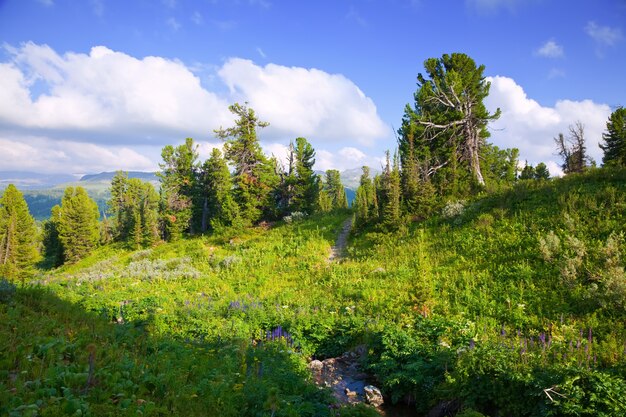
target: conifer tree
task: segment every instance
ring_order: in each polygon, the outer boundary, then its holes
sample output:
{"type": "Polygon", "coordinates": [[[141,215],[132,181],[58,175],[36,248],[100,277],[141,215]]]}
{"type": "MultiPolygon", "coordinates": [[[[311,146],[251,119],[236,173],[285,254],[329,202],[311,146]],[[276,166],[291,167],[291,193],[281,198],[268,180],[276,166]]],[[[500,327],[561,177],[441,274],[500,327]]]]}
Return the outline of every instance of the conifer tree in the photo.
{"type": "Polygon", "coordinates": [[[148,246],[153,244],[159,239],[158,218],[158,211],[159,197],[152,185],[137,178],[128,179],[127,173],[117,172],[112,181],[111,198],[108,202],[110,213],[114,216],[115,228],[115,240],[120,241],[125,241],[136,247],[148,246]]]}
{"type": "MultiPolygon", "coordinates": [[[[226,159],[234,165],[234,197],[239,207],[242,220],[248,224],[257,222],[262,216],[265,210],[274,208],[271,202],[271,195],[278,185],[279,179],[274,163],[266,158],[261,149],[257,136],[257,128],[268,127],[268,123],[259,121],[254,111],[246,106],[235,103],[228,108],[237,118],[234,126],[226,129],[222,128],[214,131],[217,137],[225,141],[224,150],[226,159]]],[[[269,214],[267,210],[265,214],[269,214]]]]}
{"type": "Polygon", "coordinates": [[[604,153],[603,158],[603,164],[607,166],[617,166],[626,167],[626,108],[620,107],[612,112],[606,124],[607,130],[602,136],[603,140],[600,146],[604,153]]]}
{"type": "Polygon", "coordinates": [[[535,179],[540,180],[546,180],[550,179],[550,173],[545,163],[541,162],[540,161],[535,168],[535,179]]]}
{"type": "Polygon", "coordinates": [[[347,198],[340,176],[340,172],[337,170],[331,170],[326,170],[326,176],[325,189],[330,199],[331,203],[331,209],[343,209],[348,207],[347,198]]]}
{"type": "Polygon", "coordinates": [[[333,202],[324,182],[318,179],[318,184],[317,201],[316,210],[320,212],[325,213],[330,212],[333,208],[333,202]]]}
{"type": "Polygon", "coordinates": [[[290,142],[288,149],[287,160],[287,166],[283,168],[282,164],[278,164],[279,184],[274,194],[275,194],[274,200],[276,205],[276,209],[279,214],[283,216],[288,214],[294,210],[294,202],[296,190],[297,177],[296,166],[296,151],[293,142],[290,142]]]}
{"type": "Polygon", "coordinates": [[[59,237],[59,229],[61,213],[61,209],[59,205],[54,205],[51,210],[51,214],[50,218],[43,222],[43,240],[44,256],[50,261],[52,265],[56,267],[63,264],[63,247],[59,237]]]}
{"type": "Polygon", "coordinates": [[[319,178],[315,173],[313,169],[315,162],[315,151],[311,144],[303,137],[296,138],[295,157],[295,172],[296,176],[294,198],[292,211],[296,211],[305,212],[310,214],[315,211],[315,204],[317,199],[318,185],[319,178]]]}
{"type": "Polygon", "coordinates": [[[355,215],[357,224],[361,225],[366,223],[373,219],[378,217],[378,204],[374,187],[372,180],[370,177],[370,168],[367,166],[363,166],[359,186],[357,189],[355,199],[355,215]]]}
{"type": "Polygon", "coordinates": [[[569,130],[570,134],[567,140],[561,132],[554,140],[557,147],[557,151],[563,160],[561,167],[565,174],[576,173],[581,173],[590,165],[594,164],[593,160],[588,156],[585,141],[584,126],[580,121],[576,121],[574,125],[569,125],[569,130]]]}
{"type": "Polygon", "coordinates": [[[523,180],[534,179],[535,177],[535,168],[531,165],[528,164],[528,160],[527,162],[526,160],[525,165],[520,174],[520,179],[523,180]]]}
{"type": "Polygon", "coordinates": [[[204,192],[206,198],[202,224],[205,231],[210,225],[213,230],[223,227],[228,227],[239,224],[240,220],[239,215],[239,208],[234,200],[232,193],[232,182],[231,175],[225,160],[218,148],[212,150],[210,158],[204,162],[202,169],[204,192]]]}
{"type": "Polygon", "coordinates": [[[34,219],[30,214],[26,203],[22,194],[13,184],[9,184],[0,198],[0,275],[10,279],[15,279],[26,273],[31,266],[39,259],[38,246],[38,235],[34,219]]]}
{"type": "Polygon", "coordinates": [[[386,165],[382,175],[382,181],[381,185],[384,198],[381,207],[381,218],[383,226],[389,229],[397,229],[401,223],[401,181],[400,177],[398,155],[394,155],[392,166],[389,153],[387,150],[386,159],[386,165]]]}
{"type": "MultiPolygon", "coordinates": [[[[410,171],[404,174],[403,186],[415,189],[418,183],[415,164],[420,166],[422,180],[427,177],[434,182],[441,195],[450,195],[467,193],[469,180],[481,187],[485,185],[481,160],[489,133],[486,128],[488,122],[499,117],[499,110],[490,115],[482,102],[488,96],[490,86],[483,74],[485,66],[477,66],[473,60],[463,53],[444,54],[441,58],[429,58],[424,64],[426,75],[418,74],[418,89],[415,95],[415,107],[406,106],[400,133],[399,147],[402,169],[410,171]]],[[[415,204],[409,199],[409,206],[415,204]]]]}
{"type": "Polygon", "coordinates": [[[171,241],[179,239],[184,232],[193,232],[192,221],[195,214],[197,220],[201,218],[201,205],[197,203],[198,198],[197,189],[197,148],[192,138],[187,138],[183,144],[175,148],[170,145],[165,146],[162,151],[163,163],[159,165],[162,171],[158,174],[161,180],[161,186],[160,209],[163,235],[166,239],[171,241]]]}
{"type": "Polygon", "coordinates": [[[62,247],[63,258],[64,262],[74,263],[91,253],[94,248],[98,245],[99,239],[99,212],[97,204],[88,195],[84,188],[80,187],[67,187],[63,196],[60,208],[58,210],[58,234],[62,247]]]}

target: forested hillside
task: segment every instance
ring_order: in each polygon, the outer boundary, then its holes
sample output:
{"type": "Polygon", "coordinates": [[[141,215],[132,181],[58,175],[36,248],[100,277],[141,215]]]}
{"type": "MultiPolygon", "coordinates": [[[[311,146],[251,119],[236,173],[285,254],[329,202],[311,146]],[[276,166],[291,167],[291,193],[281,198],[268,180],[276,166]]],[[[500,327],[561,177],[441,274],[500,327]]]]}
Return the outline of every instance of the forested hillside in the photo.
{"type": "MultiPolygon", "coordinates": [[[[442,214],[393,235],[365,229],[352,237],[347,259],[329,264],[327,255],[346,212],[254,229],[236,237],[197,237],[134,252],[118,245],[104,247],[80,262],[37,277],[38,287],[20,288],[5,282],[2,289],[2,369],[7,369],[2,405],[17,415],[52,415],[59,412],[128,415],[207,415],[332,415],[331,398],[313,385],[306,371],[307,357],[333,357],[364,343],[368,354],[362,366],[381,387],[389,401],[409,401],[423,414],[443,401],[455,401],[458,408],[479,410],[486,415],[618,415],[623,411],[626,332],[624,321],[624,214],[626,210],[626,171],[600,170],[547,183],[526,182],[501,193],[446,207],[442,214]]],[[[366,411],[348,407],[341,415],[366,411]]]]}

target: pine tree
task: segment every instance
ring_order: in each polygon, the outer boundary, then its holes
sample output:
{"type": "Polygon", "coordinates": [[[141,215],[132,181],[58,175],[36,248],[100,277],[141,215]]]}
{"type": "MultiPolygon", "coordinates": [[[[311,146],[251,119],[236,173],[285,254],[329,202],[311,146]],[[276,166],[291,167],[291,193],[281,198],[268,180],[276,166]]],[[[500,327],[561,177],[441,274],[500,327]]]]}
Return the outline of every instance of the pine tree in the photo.
{"type": "Polygon", "coordinates": [[[296,138],[295,157],[295,187],[293,206],[292,211],[298,211],[312,214],[315,210],[315,204],[317,199],[318,185],[319,178],[314,172],[313,167],[315,163],[315,151],[311,144],[304,138],[300,137],[296,138]]]}
{"type": "Polygon", "coordinates": [[[279,182],[279,178],[276,169],[275,163],[267,159],[261,149],[257,136],[257,128],[268,127],[268,123],[259,121],[254,111],[246,106],[235,103],[228,108],[237,118],[235,126],[225,129],[221,128],[214,131],[217,137],[225,141],[224,150],[226,159],[234,165],[234,197],[239,207],[242,220],[249,224],[257,222],[264,214],[268,216],[276,209],[271,202],[271,197],[279,182]]]}
{"type": "Polygon", "coordinates": [[[409,211],[415,213],[420,211],[412,195],[420,183],[432,182],[440,196],[461,196],[467,194],[474,188],[472,182],[480,188],[486,184],[481,165],[489,132],[486,127],[489,121],[497,119],[500,114],[499,110],[490,115],[483,102],[489,92],[490,85],[483,75],[484,66],[477,66],[473,60],[464,53],[444,54],[441,58],[429,58],[424,64],[426,75],[418,74],[418,89],[415,94],[415,107],[406,106],[399,138],[399,150],[403,174],[403,194],[409,211]]]}
{"type": "Polygon", "coordinates": [[[278,164],[279,184],[274,194],[274,198],[276,209],[280,216],[284,216],[294,211],[294,202],[296,190],[297,177],[296,168],[296,151],[293,142],[290,142],[288,149],[287,162],[287,166],[283,168],[282,164],[278,164]]]}
{"type": "Polygon", "coordinates": [[[581,173],[590,165],[595,164],[592,159],[588,156],[585,141],[584,130],[584,126],[579,120],[573,125],[568,126],[570,134],[567,140],[561,132],[554,140],[557,147],[557,151],[563,160],[561,167],[565,174],[576,173],[581,173]]]}
{"type": "Polygon", "coordinates": [[[31,266],[39,259],[38,246],[38,235],[34,220],[30,214],[26,203],[22,194],[13,184],[9,184],[0,198],[0,275],[10,279],[15,279],[26,274],[31,266]]]}
{"type": "Polygon", "coordinates": [[[367,166],[363,166],[359,186],[356,192],[355,201],[354,205],[356,214],[355,214],[357,225],[362,225],[373,219],[378,217],[378,204],[374,187],[372,180],[370,177],[370,168],[367,166]]]}
{"type": "Polygon", "coordinates": [[[324,182],[318,179],[318,187],[317,200],[316,211],[324,213],[330,212],[333,208],[333,202],[324,182]]]}
{"type": "Polygon", "coordinates": [[[61,214],[61,207],[58,205],[54,205],[51,210],[51,217],[43,223],[43,244],[45,257],[50,261],[52,265],[56,267],[63,264],[63,246],[59,237],[59,229],[61,214]]]}
{"type": "Polygon", "coordinates": [[[163,235],[166,239],[171,241],[179,239],[185,232],[193,232],[192,221],[195,215],[195,223],[199,224],[202,210],[198,195],[197,174],[197,148],[192,138],[187,138],[183,144],[175,148],[170,145],[164,147],[161,154],[164,162],[160,166],[161,170],[158,174],[161,180],[161,188],[160,209],[163,235]]]}
{"type": "Polygon", "coordinates": [[[330,199],[331,203],[331,210],[339,209],[343,209],[348,207],[347,197],[343,185],[341,181],[340,174],[338,170],[326,170],[326,176],[325,189],[330,199]]]}
{"type": "Polygon", "coordinates": [[[603,164],[607,166],[617,166],[626,167],[626,108],[622,107],[618,107],[610,116],[606,124],[607,128],[607,132],[602,134],[603,142],[600,146],[604,153],[603,158],[603,164]]]}
{"type": "Polygon", "coordinates": [[[535,179],[540,180],[546,180],[550,179],[550,173],[545,163],[541,162],[540,161],[535,168],[535,179]]]}
{"type": "Polygon", "coordinates": [[[528,164],[528,160],[527,162],[526,160],[525,165],[520,174],[520,179],[523,180],[534,179],[535,177],[535,168],[531,165],[528,164]]]}
{"type": "Polygon", "coordinates": [[[118,172],[112,180],[111,198],[108,202],[109,212],[114,216],[115,232],[115,240],[131,243],[135,247],[145,247],[153,244],[159,239],[158,218],[158,211],[159,197],[152,185],[137,178],[128,179],[127,173],[118,172]]]}
{"type": "Polygon", "coordinates": [[[212,150],[210,158],[204,163],[202,167],[204,191],[206,198],[205,209],[203,217],[203,223],[205,230],[209,225],[215,230],[224,227],[236,226],[240,223],[239,208],[234,200],[232,193],[232,182],[231,175],[225,160],[218,148],[212,150]]]}
{"type": "Polygon", "coordinates": [[[88,195],[84,188],[80,187],[68,187],[65,191],[58,214],[58,234],[63,250],[63,262],[74,263],[88,255],[97,247],[99,240],[99,212],[97,204],[88,195]]]}
{"type": "Polygon", "coordinates": [[[389,152],[387,150],[386,159],[386,165],[382,175],[382,192],[384,195],[384,203],[381,207],[381,218],[383,226],[390,230],[395,230],[400,226],[401,222],[401,183],[397,153],[393,159],[393,165],[391,164],[389,152]]]}

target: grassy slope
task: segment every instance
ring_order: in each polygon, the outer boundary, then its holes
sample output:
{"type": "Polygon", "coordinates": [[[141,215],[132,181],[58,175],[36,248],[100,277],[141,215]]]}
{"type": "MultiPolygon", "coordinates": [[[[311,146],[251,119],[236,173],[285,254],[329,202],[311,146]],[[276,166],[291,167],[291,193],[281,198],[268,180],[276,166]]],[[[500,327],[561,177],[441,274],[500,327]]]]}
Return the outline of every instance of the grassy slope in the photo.
{"type": "Polygon", "coordinates": [[[362,342],[369,345],[368,367],[393,399],[412,398],[419,410],[426,410],[441,400],[455,398],[488,414],[500,409],[503,415],[586,415],[569,409],[620,409],[611,396],[624,391],[624,303],[626,295],[616,253],[625,256],[626,172],[597,171],[583,177],[572,177],[553,182],[523,184],[508,192],[473,201],[460,216],[415,225],[403,234],[391,235],[365,231],[353,237],[347,261],[327,264],[326,257],[344,215],[317,218],[268,230],[256,229],[234,239],[196,238],[137,252],[107,246],[77,265],[63,268],[41,278],[45,288],[2,292],[11,300],[0,304],[0,349],[10,353],[0,358],[0,413],[23,407],[16,415],[80,410],[94,414],[203,415],[331,415],[326,394],[311,386],[304,369],[306,355],[331,356],[362,342]],[[295,345],[266,343],[266,333],[280,325],[292,335],[295,345]],[[554,404],[541,390],[552,386],[568,398],[554,404]],[[607,404],[589,397],[599,385],[614,387],[602,396],[607,404]],[[94,355],[93,385],[86,389],[90,355],[94,355]]]}

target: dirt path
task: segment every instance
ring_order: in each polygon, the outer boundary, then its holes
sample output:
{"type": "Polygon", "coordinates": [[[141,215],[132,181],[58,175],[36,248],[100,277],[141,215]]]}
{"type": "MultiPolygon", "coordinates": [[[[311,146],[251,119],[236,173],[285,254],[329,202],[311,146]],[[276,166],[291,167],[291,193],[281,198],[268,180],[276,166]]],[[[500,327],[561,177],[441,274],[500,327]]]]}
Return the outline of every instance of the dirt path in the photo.
{"type": "Polygon", "coordinates": [[[328,260],[333,261],[343,257],[347,243],[348,236],[350,232],[352,225],[353,220],[352,216],[343,222],[340,232],[336,241],[335,245],[331,247],[331,251],[328,260]]]}

